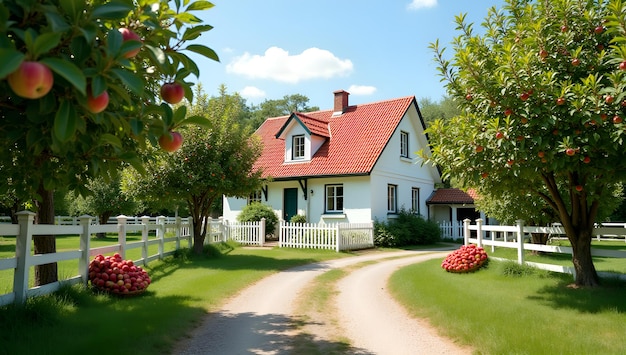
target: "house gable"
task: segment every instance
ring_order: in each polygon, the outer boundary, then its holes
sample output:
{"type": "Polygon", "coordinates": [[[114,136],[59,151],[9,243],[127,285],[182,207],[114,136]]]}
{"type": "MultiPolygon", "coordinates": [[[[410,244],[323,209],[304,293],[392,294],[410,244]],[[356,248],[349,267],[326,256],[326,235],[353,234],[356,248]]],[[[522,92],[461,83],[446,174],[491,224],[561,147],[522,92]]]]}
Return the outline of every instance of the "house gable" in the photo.
{"type": "Polygon", "coordinates": [[[294,112],[288,118],[283,125],[275,135],[276,139],[283,140],[285,145],[284,163],[296,163],[309,162],[319,149],[326,141],[330,136],[328,122],[322,121],[304,114],[294,112]]]}

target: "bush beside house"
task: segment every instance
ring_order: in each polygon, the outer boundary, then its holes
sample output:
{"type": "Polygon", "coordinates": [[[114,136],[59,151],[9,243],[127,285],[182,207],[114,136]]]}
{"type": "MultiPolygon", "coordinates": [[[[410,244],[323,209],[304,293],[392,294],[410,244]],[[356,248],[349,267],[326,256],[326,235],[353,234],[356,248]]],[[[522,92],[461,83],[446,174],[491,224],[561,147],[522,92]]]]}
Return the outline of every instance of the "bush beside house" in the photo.
{"type": "Polygon", "coordinates": [[[413,214],[409,211],[401,209],[395,219],[390,219],[386,222],[375,222],[375,228],[374,245],[380,247],[398,247],[412,245],[422,245],[435,243],[441,239],[441,231],[437,223],[425,219],[420,215],[413,214]]]}
{"type": "Polygon", "coordinates": [[[265,218],[265,223],[266,235],[274,234],[278,221],[278,217],[274,211],[270,206],[259,203],[252,203],[245,206],[237,217],[238,222],[256,222],[261,221],[261,219],[265,218]]]}

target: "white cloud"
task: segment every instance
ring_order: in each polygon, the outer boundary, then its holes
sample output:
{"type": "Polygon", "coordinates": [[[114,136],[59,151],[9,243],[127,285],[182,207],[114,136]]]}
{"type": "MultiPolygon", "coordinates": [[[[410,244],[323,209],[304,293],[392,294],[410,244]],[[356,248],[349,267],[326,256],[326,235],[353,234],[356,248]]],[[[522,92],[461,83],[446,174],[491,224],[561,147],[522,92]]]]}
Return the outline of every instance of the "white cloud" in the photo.
{"type": "Polygon", "coordinates": [[[417,10],[423,8],[435,7],[437,4],[437,0],[412,0],[410,4],[406,5],[409,10],[417,10]]]}
{"type": "Polygon", "coordinates": [[[311,48],[304,50],[301,54],[290,55],[288,51],[277,47],[271,47],[265,51],[264,55],[252,55],[246,52],[241,56],[236,58],[230,63],[226,67],[227,72],[243,75],[249,78],[256,79],[269,79],[281,82],[292,83],[297,83],[304,80],[320,78],[326,79],[338,76],[345,76],[351,73],[353,69],[353,65],[351,61],[347,59],[342,60],[338,58],[332,53],[327,50],[316,48],[311,48]]]}
{"type": "Polygon", "coordinates": [[[248,99],[256,99],[265,97],[266,95],[265,91],[262,90],[256,87],[250,86],[246,86],[240,91],[240,95],[245,98],[248,99]]]}
{"type": "Polygon", "coordinates": [[[347,91],[352,95],[358,95],[362,96],[371,95],[376,92],[377,88],[373,86],[353,85],[351,85],[347,91]]]}

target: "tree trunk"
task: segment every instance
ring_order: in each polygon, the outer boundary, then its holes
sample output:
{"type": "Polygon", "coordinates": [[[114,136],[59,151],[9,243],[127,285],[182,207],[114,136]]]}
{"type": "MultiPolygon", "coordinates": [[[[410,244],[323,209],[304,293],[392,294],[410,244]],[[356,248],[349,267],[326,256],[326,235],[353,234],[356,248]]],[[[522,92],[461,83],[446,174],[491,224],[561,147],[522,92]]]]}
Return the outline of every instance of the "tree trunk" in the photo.
{"type": "MultiPolygon", "coordinates": [[[[38,209],[37,214],[37,224],[45,224],[54,225],[54,204],[53,191],[49,191],[40,186],[38,192],[42,200],[37,202],[38,209]]],[[[35,286],[44,285],[58,281],[57,263],[52,263],[35,266],[35,286]]],[[[33,235],[34,249],[34,253],[39,254],[56,253],[56,240],[54,235],[33,235]]]]}
{"type": "Polygon", "coordinates": [[[206,229],[203,234],[202,225],[202,217],[200,216],[198,221],[194,215],[193,222],[193,229],[194,233],[193,244],[193,252],[198,255],[201,255],[203,252],[206,229]]]}
{"type": "MultiPolygon", "coordinates": [[[[107,224],[108,220],[110,217],[112,213],[112,211],[102,213],[99,217],[99,224],[102,225],[107,224]]],[[[106,237],[106,233],[104,232],[100,232],[96,233],[96,238],[100,239],[104,239],[106,237]]]]}
{"type": "Polygon", "coordinates": [[[591,240],[592,236],[591,231],[582,230],[578,230],[576,238],[573,238],[568,235],[573,251],[572,260],[575,271],[575,282],[576,286],[580,286],[595,287],[599,285],[599,278],[594,265],[591,253],[591,240]]]}

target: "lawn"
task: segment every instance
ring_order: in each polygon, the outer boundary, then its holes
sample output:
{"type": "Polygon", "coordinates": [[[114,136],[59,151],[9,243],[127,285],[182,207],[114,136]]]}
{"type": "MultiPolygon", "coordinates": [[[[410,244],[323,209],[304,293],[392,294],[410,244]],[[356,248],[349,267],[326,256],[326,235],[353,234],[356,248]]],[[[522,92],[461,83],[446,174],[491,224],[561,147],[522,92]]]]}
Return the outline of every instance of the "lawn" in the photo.
{"type": "Polygon", "coordinates": [[[520,266],[511,262],[490,261],[487,267],[471,274],[456,274],[445,272],[440,266],[441,260],[437,259],[403,268],[394,274],[390,280],[390,290],[417,317],[425,317],[446,336],[458,342],[472,346],[481,354],[626,354],[626,303],[624,299],[626,283],[603,279],[603,287],[594,289],[576,289],[567,287],[572,281],[571,275],[552,273],[520,266]]]}
{"type": "Polygon", "coordinates": [[[0,354],[73,354],[104,353],[162,354],[167,352],[176,340],[183,338],[206,313],[217,308],[240,289],[274,272],[298,265],[347,256],[351,254],[322,250],[303,250],[279,248],[267,250],[228,247],[222,251],[225,255],[215,254],[211,257],[175,258],[152,262],[146,269],[154,281],[143,295],[130,298],[120,298],[103,295],[93,295],[91,290],[71,288],[57,297],[50,296],[30,299],[24,308],[9,306],[0,309],[0,354]]]}

